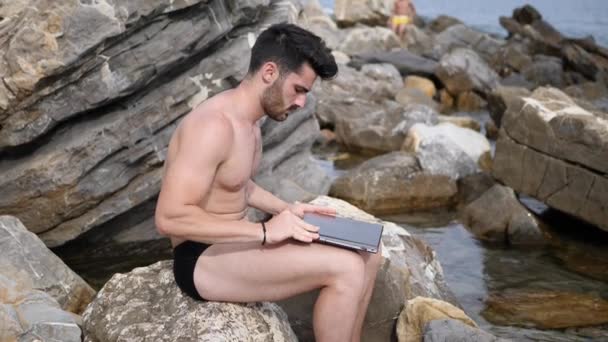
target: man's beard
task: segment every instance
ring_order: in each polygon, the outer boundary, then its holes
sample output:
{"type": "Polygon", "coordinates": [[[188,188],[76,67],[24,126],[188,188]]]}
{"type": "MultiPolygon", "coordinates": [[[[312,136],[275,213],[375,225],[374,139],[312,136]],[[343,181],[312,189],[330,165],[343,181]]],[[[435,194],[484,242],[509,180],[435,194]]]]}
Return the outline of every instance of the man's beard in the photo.
{"type": "Polygon", "coordinates": [[[284,82],[285,81],[279,78],[267,89],[264,92],[262,96],[262,107],[267,116],[276,121],[283,121],[287,119],[289,111],[297,109],[297,106],[293,106],[287,109],[283,100],[282,91],[282,87],[284,82]]]}

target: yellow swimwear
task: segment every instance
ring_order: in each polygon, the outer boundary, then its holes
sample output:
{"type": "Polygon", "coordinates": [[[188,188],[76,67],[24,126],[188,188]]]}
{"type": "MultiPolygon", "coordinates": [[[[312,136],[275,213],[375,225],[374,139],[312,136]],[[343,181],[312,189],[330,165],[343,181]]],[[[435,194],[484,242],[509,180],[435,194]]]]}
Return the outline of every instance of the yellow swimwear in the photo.
{"type": "Polygon", "coordinates": [[[410,23],[410,17],[406,15],[397,15],[392,17],[392,24],[396,26],[399,25],[406,25],[410,23]]]}

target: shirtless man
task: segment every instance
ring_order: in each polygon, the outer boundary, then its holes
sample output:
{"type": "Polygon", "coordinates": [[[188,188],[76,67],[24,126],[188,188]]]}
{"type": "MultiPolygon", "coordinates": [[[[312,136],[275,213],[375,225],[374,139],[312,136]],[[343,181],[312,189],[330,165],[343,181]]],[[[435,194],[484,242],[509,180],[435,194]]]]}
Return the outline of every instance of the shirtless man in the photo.
{"type": "Polygon", "coordinates": [[[307,94],[318,76],[324,79],[332,77],[338,72],[334,59],[320,38],[305,30],[291,24],[276,24],[262,33],[253,47],[248,74],[238,87],[218,94],[202,103],[183,119],[170,141],[161,190],[156,209],[155,222],[160,233],[170,237],[174,250],[174,272],[177,284],[187,295],[200,300],[236,302],[277,301],[311,290],[321,289],[313,311],[313,323],[316,340],[321,342],[359,341],[366,311],[370,300],[377,271],[381,262],[381,253],[371,254],[316,243],[318,228],[302,221],[303,212],[336,214],[334,209],[300,203],[288,204],[255,184],[252,179],[261,158],[261,133],[257,122],[265,115],[279,122],[287,119],[289,112],[304,106],[307,94]],[[250,222],[245,218],[248,206],[262,210],[275,216],[264,224],[250,222]]]}
{"type": "Polygon", "coordinates": [[[412,23],[416,15],[416,11],[413,4],[410,0],[397,0],[394,2],[393,15],[389,19],[388,25],[403,41],[405,34],[405,30],[406,26],[412,23]]]}

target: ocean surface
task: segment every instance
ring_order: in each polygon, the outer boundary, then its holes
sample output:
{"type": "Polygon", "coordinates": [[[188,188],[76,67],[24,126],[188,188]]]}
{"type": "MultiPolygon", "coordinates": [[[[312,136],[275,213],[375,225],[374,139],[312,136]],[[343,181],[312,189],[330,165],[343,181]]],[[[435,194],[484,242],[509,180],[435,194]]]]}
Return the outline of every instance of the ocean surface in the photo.
{"type": "MultiPolygon", "coordinates": [[[[592,34],[598,43],[604,46],[608,46],[608,0],[502,0],[498,1],[478,0],[413,0],[419,15],[428,18],[432,18],[445,14],[455,17],[472,27],[486,32],[506,35],[506,31],[499,25],[499,16],[511,16],[514,8],[529,4],[535,7],[542,15],[544,19],[568,37],[583,37],[592,34]]],[[[333,11],[334,0],[320,0],[321,5],[329,11],[333,11]]]]}

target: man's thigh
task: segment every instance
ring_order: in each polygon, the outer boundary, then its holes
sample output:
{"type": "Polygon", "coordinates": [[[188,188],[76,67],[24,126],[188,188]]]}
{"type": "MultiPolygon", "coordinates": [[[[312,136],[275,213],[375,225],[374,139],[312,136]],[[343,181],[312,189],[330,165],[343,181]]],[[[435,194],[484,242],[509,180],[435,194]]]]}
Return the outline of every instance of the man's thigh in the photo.
{"type": "Polygon", "coordinates": [[[238,244],[216,244],[208,248],[198,260],[194,274],[196,287],[203,297],[210,300],[239,302],[274,301],[283,299],[327,285],[340,272],[356,271],[363,278],[364,268],[364,260],[358,253],[341,248],[315,243],[308,244],[295,241],[289,241],[270,246],[262,246],[258,243],[238,244]]]}

